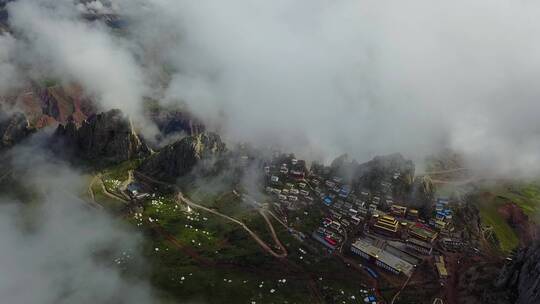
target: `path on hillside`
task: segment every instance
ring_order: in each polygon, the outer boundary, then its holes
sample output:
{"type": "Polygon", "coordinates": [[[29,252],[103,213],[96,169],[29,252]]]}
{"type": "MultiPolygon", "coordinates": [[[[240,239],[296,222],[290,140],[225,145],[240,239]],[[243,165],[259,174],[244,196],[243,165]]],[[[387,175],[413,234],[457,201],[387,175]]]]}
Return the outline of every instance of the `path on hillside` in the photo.
{"type": "Polygon", "coordinates": [[[413,273],[409,276],[402,286],[397,292],[392,299],[390,304],[394,304],[394,303],[398,298],[400,294],[405,288],[407,286],[411,279],[414,274],[414,270],[413,268],[413,273]]]}
{"type": "Polygon", "coordinates": [[[93,207],[95,207],[99,206],[99,208],[103,208],[102,204],[98,204],[95,198],[95,194],[93,189],[94,183],[99,182],[104,195],[112,199],[122,201],[120,202],[127,203],[128,201],[108,191],[108,190],[103,182],[101,174],[97,174],[95,175],[94,175],[88,187],[88,193],[91,199],[91,203],[96,205],[98,205],[93,207]]]}
{"type": "MultiPolygon", "coordinates": [[[[285,248],[277,238],[273,226],[269,225],[269,227],[272,233],[274,241],[277,241],[276,244],[279,248],[281,252],[277,253],[254,232],[242,222],[238,220],[227,215],[221,213],[217,211],[195,203],[183,196],[182,192],[178,192],[177,197],[176,203],[184,202],[184,203],[193,208],[200,209],[211,213],[218,216],[226,219],[241,226],[266,252],[277,258],[285,258],[288,254],[285,248]]],[[[266,219],[268,217],[262,216],[266,219]]]]}

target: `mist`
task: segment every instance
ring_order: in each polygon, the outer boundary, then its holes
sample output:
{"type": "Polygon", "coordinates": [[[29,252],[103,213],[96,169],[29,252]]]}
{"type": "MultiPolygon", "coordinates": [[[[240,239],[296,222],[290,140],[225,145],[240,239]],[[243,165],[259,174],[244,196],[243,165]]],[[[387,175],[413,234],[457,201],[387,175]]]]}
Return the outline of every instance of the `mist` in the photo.
{"type": "Polygon", "coordinates": [[[443,148],[450,148],[465,154],[473,166],[484,169],[498,167],[494,171],[516,174],[538,174],[539,127],[534,116],[540,109],[537,86],[533,84],[539,73],[539,29],[540,5],[530,1],[455,1],[443,3],[417,0],[401,3],[390,1],[255,1],[239,0],[231,2],[211,1],[200,2],[156,0],[147,2],[137,11],[134,4],[124,4],[125,12],[132,12],[136,25],[134,35],[150,45],[160,42],[162,59],[176,70],[167,89],[166,103],[186,102],[192,111],[230,138],[266,145],[279,144],[310,158],[329,159],[345,151],[362,161],[378,154],[400,152],[417,160],[443,148]]]}
{"type": "Polygon", "coordinates": [[[136,303],[140,304],[155,303],[155,295],[149,283],[125,274],[144,270],[144,263],[140,254],[142,243],[142,237],[102,211],[94,209],[78,197],[86,190],[87,181],[80,173],[52,157],[42,150],[33,141],[27,145],[18,146],[9,152],[11,160],[9,164],[15,177],[34,197],[31,202],[24,202],[8,197],[4,194],[0,195],[0,238],[2,242],[0,249],[0,297],[4,303],[22,304],[29,303],[136,303]]]}
{"type": "Polygon", "coordinates": [[[52,79],[64,83],[79,83],[85,90],[86,94],[93,98],[102,111],[117,108],[137,119],[142,119],[142,100],[147,88],[141,67],[135,59],[129,42],[99,22],[87,22],[82,19],[81,13],[86,13],[88,9],[105,11],[99,1],[76,5],[74,1],[64,0],[35,0],[37,1],[21,0],[8,4],[9,23],[17,37],[19,54],[15,62],[34,80],[52,79]]]}
{"type": "MultiPolygon", "coordinates": [[[[230,143],[246,141],[259,146],[279,146],[304,158],[329,162],[339,154],[346,153],[362,162],[376,155],[399,152],[420,163],[426,155],[448,148],[463,154],[469,166],[487,175],[533,176],[540,174],[540,126],[535,115],[540,111],[539,90],[534,83],[540,73],[540,23],[540,4],[532,1],[485,0],[440,2],[417,0],[405,2],[362,0],[318,0],[276,1],[248,0],[195,2],[182,0],[141,0],[87,1],[84,5],[65,0],[20,0],[9,5],[10,23],[15,30],[16,37],[26,48],[15,61],[27,62],[32,70],[57,75],[62,79],[78,82],[97,99],[103,110],[118,108],[131,116],[140,117],[143,97],[158,98],[163,105],[181,105],[203,120],[210,130],[216,130],[230,143]],[[83,21],[80,12],[116,13],[128,23],[123,33],[114,32],[101,22],[83,21]]],[[[156,132],[152,124],[145,122],[140,125],[142,133],[156,132]]]]}

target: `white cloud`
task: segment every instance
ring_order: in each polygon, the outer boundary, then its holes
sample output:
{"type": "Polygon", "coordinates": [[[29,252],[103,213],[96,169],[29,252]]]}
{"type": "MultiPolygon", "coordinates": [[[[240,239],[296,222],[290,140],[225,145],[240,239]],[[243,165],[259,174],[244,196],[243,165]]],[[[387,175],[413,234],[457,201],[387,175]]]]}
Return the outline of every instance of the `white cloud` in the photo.
{"type": "Polygon", "coordinates": [[[539,92],[535,83],[540,73],[540,23],[540,4],[529,1],[486,0],[437,2],[421,0],[403,2],[371,0],[355,1],[350,0],[332,1],[321,0],[279,1],[246,0],[193,2],[189,1],[151,0],[136,4],[124,1],[122,9],[135,20],[134,33],[149,47],[159,45],[159,57],[177,71],[167,93],[170,102],[186,101],[192,110],[232,138],[265,144],[278,143],[308,155],[319,153],[327,157],[346,151],[362,160],[377,154],[399,151],[416,158],[444,147],[450,147],[466,153],[472,159],[486,161],[482,164],[513,171],[538,171],[537,156],[540,128],[535,117],[540,109],[539,92]]]}
{"type": "Polygon", "coordinates": [[[60,79],[68,82],[73,81],[81,84],[90,95],[94,96],[103,109],[119,108],[127,114],[140,117],[142,99],[147,89],[142,71],[130,50],[129,43],[119,36],[115,36],[108,28],[99,23],[90,23],[82,21],[75,5],[70,1],[62,0],[56,1],[44,0],[36,1],[22,0],[9,4],[10,24],[26,43],[27,51],[21,54],[21,61],[27,61],[34,66],[34,70],[49,77],[48,72],[60,79]]]}
{"type": "MultiPolygon", "coordinates": [[[[27,187],[38,194],[30,205],[0,196],[0,270],[0,296],[2,302],[15,304],[38,303],[48,304],[69,303],[124,303],[147,304],[157,302],[148,282],[130,277],[126,273],[137,273],[142,263],[140,255],[141,236],[111,218],[105,213],[89,208],[78,196],[87,186],[86,179],[77,172],[56,161],[34,145],[18,146],[10,152],[12,159],[9,164],[15,177],[27,187]]],[[[8,164],[4,158],[3,167],[8,164]]]]}

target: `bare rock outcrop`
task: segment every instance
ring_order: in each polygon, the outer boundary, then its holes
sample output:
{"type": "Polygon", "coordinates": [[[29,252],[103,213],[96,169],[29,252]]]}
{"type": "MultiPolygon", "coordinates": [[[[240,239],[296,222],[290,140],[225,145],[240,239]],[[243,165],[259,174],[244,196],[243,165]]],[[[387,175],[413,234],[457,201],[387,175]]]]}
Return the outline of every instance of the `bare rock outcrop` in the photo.
{"type": "Polygon", "coordinates": [[[497,287],[508,289],[511,293],[512,303],[519,304],[536,304],[540,303],[540,241],[538,241],[532,245],[517,251],[514,256],[511,262],[506,265],[501,272],[496,283],[497,287]]]}
{"type": "Polygon", "coordinates": [[[89,162],[96,165],[113,164],[132,159],[145,157],[150,155],[150,150],[141,138],[137,135],[128,119],[118,110],[113,110],[91,116],[78,127],[75,122],[71,121],[64,125],[60,125],[54,134],[53,147],[56,151],[68,153],[68,157],[89,162]]]}
{"type": "Polygon", "coordinates": [[[218,135],[214,133],[208,133],[204,132],[193,136],[186,137],[175,143],[167,146],[144,161],[138,169],[142,173],[160,180],[171,181],[191,173],[197,168],[197,173],[208,174],[216,170],[217,164],[225,154],[226,150],[226,146],[218,135]]]}
{"type": "Polygon", "coordinates": [[[15,145],[24,139],[31,134],[33,130],[30,126],[28,121],[26,117],[23,113],[18,112],[11,114],[0,112],[0,150],[6,149],[11,147],[15,145]]]}

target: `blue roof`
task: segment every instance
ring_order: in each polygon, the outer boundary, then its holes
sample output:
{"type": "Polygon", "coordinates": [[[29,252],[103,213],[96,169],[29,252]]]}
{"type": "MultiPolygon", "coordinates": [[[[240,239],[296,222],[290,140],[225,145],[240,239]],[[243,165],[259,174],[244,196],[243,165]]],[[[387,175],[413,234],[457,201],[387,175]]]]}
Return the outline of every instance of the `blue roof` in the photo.
{"type": "Polygon", "coordinates": [[[137,183],[133,183],[135,182],[131,183],[127,186],[127,189],[130,191],[140,191],[141,189],[141,185],[137,183]]]}
{"type": "Polygon", "coordinates": [[[330,197],[326,197],[324,200],[325,204],[328,205],[332,204],[332,199],[330,197]]]}

